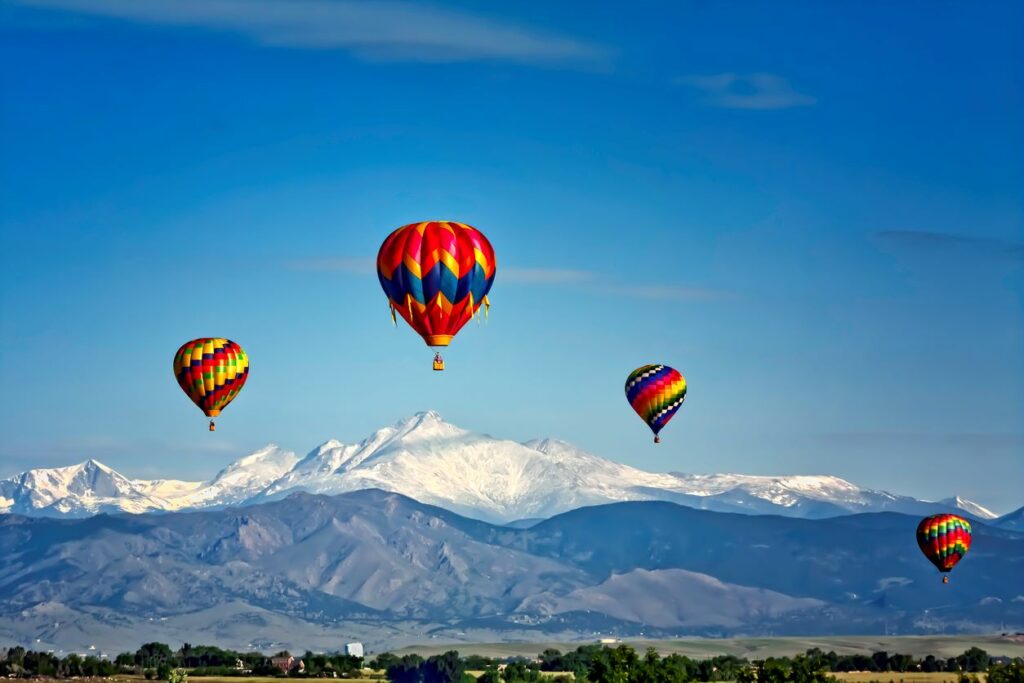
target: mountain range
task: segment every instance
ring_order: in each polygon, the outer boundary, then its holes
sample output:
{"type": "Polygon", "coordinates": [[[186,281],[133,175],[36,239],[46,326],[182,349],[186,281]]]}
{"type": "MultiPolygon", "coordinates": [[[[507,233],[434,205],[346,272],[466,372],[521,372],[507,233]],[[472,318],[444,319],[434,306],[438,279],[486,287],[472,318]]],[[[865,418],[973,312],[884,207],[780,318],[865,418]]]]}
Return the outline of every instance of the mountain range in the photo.
{"type": "Polygon", "coordinates": [[[976,522],[973,548],[945,586],[934,568],[920,555],[914,538],[917,516],[888,512],[813,519],[714,512],[661,501],[624,502],[579,508],[522,529],[493,525],[375,488],[330,496],[295,492],[283,499],[245,506],[155,515],[101,514],[86,519],[0,515],[0,642],[36,647],[117,652],[147,641],[208,643],[240,649],[331,648],[348,639],[362,640],[370,650],[427,642],[522,640],[533,642],[593,639],[597,633],[636,637],[980,632],[1024,628],[1024,533],[976,522]]]}
{"type": "Polygon", "coordinates": [[[234,462],[207,481],[133,480],[94,460],[67,467],[31,470],[0,482],[0,511],[28,515],[80,517],[103,512],[164,512],[222,508],[233,505],[250,505],[279,499],[297,491],[322,494],[336,494],[372,488],[387,490],[479,520],[522,527],[578,507],[625,501],[660,500],[713,511],[779,515],[815,519],[856,513],[889,511],[920,515],[943,511],[959,512],[980,520],[996,519],[996,515],[980,505],[958,497],[932,502],[861,487],[834,476],[754,476],[727,474],[652,473],[592,455],[568,443],[548,438],[520,443],[471,432],[444,421],[436,412],[426,411],[379,430],[357,444],[327,441],[303,457],[271,444],[234,462]]]}

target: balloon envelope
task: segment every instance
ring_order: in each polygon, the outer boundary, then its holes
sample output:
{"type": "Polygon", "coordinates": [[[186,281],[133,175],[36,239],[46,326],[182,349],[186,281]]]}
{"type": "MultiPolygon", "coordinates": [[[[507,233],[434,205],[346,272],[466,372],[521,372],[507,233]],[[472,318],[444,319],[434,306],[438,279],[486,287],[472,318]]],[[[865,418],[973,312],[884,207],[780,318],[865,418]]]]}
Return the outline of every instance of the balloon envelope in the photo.
{"type": "Polygon", "coordinates": [[[666,365],[645,365],[631,372],[625,383],[625,391],[627,399],[634,410],[647,424],[656,436],[675,414],[682,405],[687,389],[685,378],[676,370],[666,365]]]}
{"type": "Polygon", "coordinates": [[[174,357],[173,370],[179,385],[189,398],[209,417],[216,417],[236,397],[246,381],[249,369],[248,357],[238,344],[225,338],[200,338],[188,342],[181,346],[174,357]]]}
{"type": "Polygon", "coordinates": [[[492,246],[480,231],[466,224],[448,221],[429,221],[401,226],[386,238],[378,253],[377,270],[380,283],[389,301],[393,317],[396,311],[430,346],[447,346],[460,329],[475,315],[481,305],[489,307],[488,295],[496,274],[496,260],[492,246]]]}
{"type": "Polygon", "coordinates": [[[971,524],[966,520],[953,514],[939,514],[922,519],[917,529],[917,542],[924,555],[942,572],[949,572],[964,556],[970,548],[972,537],[971,524]]]}

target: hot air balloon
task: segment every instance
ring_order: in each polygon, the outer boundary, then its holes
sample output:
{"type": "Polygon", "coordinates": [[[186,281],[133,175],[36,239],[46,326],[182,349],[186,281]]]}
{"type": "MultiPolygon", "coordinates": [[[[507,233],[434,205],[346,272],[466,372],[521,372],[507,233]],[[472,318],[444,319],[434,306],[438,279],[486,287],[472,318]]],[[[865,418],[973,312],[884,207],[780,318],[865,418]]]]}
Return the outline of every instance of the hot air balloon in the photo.
{"type": "Polygon", "coordinates": [[[924,518],[917,527],[917,542],[922,552],[943,574],[943,583],[949,583],[949,579],[946,575],[964,556],[970,548],[972,537],[972,528],[968,521],[958,516],[950,514],[940,514],[924,518]]]}
{"type": "MultiPolygon", "coordinates": [[[[495,254],[488,240],[480,231],[466,224],[447,221],[429,221],[405,225],[392,232],[383,243],[377,256],[377,270],[380,283],[389,301],[392,318],[396,322],[396,312],[432,347],[446,347],[467,322],[475,316],[482,304],[486,316],[490,303],[488,297],[496,272],[495,254]]],[[[444,370],[444,362],[438,351],[434,358],[433,370],[444,370]]]]}
{"type": "MultiPolygon", "coordinates": [[[[216,417],[238,394],[244,385],[248,376],[249,364],[247,355],[237,343],[223,338],[199,338],[186,343],[179,348],[174,358],[173,367],[175,376],[181,388],[196,405],[210,418],[216,417]]],[[[215,431],[215,424],[212,418],[209,423],[209,431],[215,431]]]]}
{"type": "Polygon", "coordinates": [[[679,409],[684,402],[687,389],[685,378],[676,370],[666,365],[644,365],[630,373],[625,384],[625,391],[627,399],[634,410],[647,424],[654,433],[654,443],[660,443],[659,433],[679,409]]]}

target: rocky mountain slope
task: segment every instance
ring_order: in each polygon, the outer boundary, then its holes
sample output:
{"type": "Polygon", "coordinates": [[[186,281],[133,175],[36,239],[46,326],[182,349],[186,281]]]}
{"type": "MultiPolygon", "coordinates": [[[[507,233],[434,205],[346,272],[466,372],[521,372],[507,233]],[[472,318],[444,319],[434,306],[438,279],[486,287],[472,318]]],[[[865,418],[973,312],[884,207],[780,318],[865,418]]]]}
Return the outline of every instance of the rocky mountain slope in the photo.
{"type": "Polygon", "coordinates": [[[702,511],[664,502],[629,502],[577,509],[524,530],[486,524],[379,489],[332,496],[297,493],[282,500],[244,507],[155,515],[100,515],[84,519],[0,516],[0,642],[63,648],[128,648],[146,640],[188,640],[240,648],[326,647],[330,638],[358,637],[374,648],[430,638],[484,640],[530,637],[534,639],[593,637],[594,632],[650,636],[791,633],[970,632],[1024,628],[1024,534],[978,523],[971,553],[957,568],[948,587],[916,548],[914,517],[889,512],[813,520],[702,511]]]}

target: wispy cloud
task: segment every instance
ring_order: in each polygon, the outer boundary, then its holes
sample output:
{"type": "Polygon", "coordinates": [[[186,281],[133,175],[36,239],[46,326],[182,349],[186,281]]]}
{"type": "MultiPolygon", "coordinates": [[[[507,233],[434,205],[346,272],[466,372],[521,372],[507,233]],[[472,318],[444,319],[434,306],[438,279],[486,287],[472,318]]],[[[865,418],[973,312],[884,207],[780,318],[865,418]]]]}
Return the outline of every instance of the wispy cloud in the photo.
{"type": "Polygon", "coordinates": [[[736,74],[731,72],[712,75],[694,75],[678,77],[673,81],[677,84],[692,87],[702,92],[701,102],[710,106],[726,108],[764,110],[789,108],[813,105],[817,98],[797,92],[786,79],[778,75],[766,73],[736,74]]]}
{"type": "Polygon", "coordinates": [[[960,234],[943,233],[924,231],[898,230],[888,230],[874,233],[874,237],[881,243],[896,247],[930,253],[946,253],[954,255],[998,258],[1019,261],[1024,260],[1024,243],[960,234]]]}
{"type": "Polygon", "coordinates": [[[284,266],[289,270],[315,272],[337,272],[357,274],[367,274],[375,272],[375,260],[369,257],[359,258],[340,257],[342,258],[328,258],[296,259],[285,261],[284,266]]]}
{"type": "Polygon", "coordinates": [[[499,281],[514,284],[558,284],[607,295],[623,296],[641,299],[670,301],[723,299],[733,295],[729,292],[719,290],[670,284],[647,283],[629,284],[610,279],[595,271],[571,269],[533,268],[509,267],[500,270],[499,281]]]}
{"type": "Polygon", "coordinates": [[[669,301],[696,300],[717,300],[732,297],[732,293],[722,290],[672,285],[640,285],[608,286],[609,290],[613,289],[620,294],[644,299],[669,301]]]}
{"type": "MultiPolygon", "coordinates": [[[[609,279],[597,271],[574,269],[511,266],[499,268],[498,281],[503,284],[522,285],[560,285],[574,287],[607,295],[625,296],[642,299],[671,301],[722,299],[732,297],[733,293],[722,290],[669,284],[649,283],[624,283],[609,279]]],[[[368,275],[376,272],[375,259],[368,257],[340,257],[334,258],[295,259],[284,262],[284,267],[290,270],[310,272],[333,272],[357,275],[368,275]]]]}
{"type": "Polygon", "coordinates": [[[1019,449],[1024,445],[1024,433],[960,433],[938,432],[882,431],[861,431],[859,432],[835,432],[811,435],[815,440],[831,444],[842,443],[860,447],[881,448],[904,447],[925,447],[939,449],[966,449],[975,454],[997,451],[1007,451],[1019,449]]]}
{"type": "Polygon", "coordinates": [[[404,2],[344,0],[17,0],[23,5],[63,10],[154,25],[192,27],[233,32],[262,45],[313,50],[346,50],[366,60],[448,62],[490,60],[539,65],[592,65],[608,60],[607,49],[568,37],[531,28],[512,25],[459,11],[404,2]]]}
{"type": "Polygon", "coordinates": [[[511,267],[502,269],[501,276],[503,281],[516,283],[539,284],[570,283],[579,283],[592,280],[597,276],[593,272],[582,270],[541,268],[521,268],[511,267]]]}

